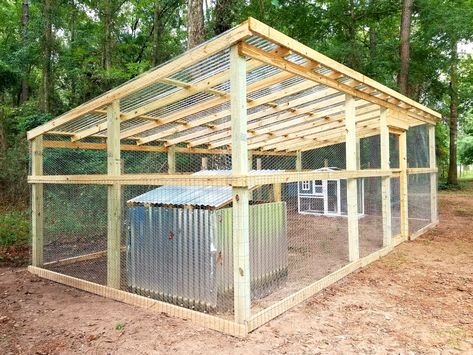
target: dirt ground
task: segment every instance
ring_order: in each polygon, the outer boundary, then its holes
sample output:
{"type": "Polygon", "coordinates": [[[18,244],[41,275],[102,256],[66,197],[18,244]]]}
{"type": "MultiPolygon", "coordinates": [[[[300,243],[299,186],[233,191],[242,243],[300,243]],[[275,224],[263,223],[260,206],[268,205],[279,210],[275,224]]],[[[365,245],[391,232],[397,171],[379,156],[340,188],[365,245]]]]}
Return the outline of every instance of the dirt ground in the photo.
{"type": "Polygon", "coordinates": [[[32,276],[22,268],[0,268],[0,354],[105,353],[121,354],[188,353],[424,353],[473,353],[473,186],[467,191],[440,194],[440,226],[412,242],[406,242],[386,257],[349,276],[250,334],[247,339],[238,339],[194,325],[190,322],[119,303],[32,276]]]}

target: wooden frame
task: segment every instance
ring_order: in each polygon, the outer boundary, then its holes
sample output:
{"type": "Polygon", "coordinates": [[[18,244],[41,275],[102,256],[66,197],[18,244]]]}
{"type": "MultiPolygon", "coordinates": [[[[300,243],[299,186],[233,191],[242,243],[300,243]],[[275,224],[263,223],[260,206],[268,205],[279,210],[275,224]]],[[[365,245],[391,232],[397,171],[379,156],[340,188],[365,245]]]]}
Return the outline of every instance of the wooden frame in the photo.
{"type": "MultiPolygon", "coordinates": [[[[193,320],[205,326],[237,336],[242,336],[357,269],[390,252],[394,246],[408,239],[413,239],[437,223],[435,140],[435,124],[440,114],[328,58],[254,19],[250,19],[219,37],[193,49],[172,61],[152,70],[57,118],[28,132],[32,150],[32,172],[28,179],[32,186],[32,216],[33,266],[30,271],[46,278],[131,304],[144,306],[193,320]],[[233,227],[234,322],[125,292],[120,290],[121,222],[122,188],[129,185],[157,185],[228,186],[232,188],[233,227]],[[310,180],[336,180],[347,179],[348,246],[349,264],[252,316],[249,252],[249,206],[252,187],[271,184],[274,201],[282,200],[282,184],[310,180]],[[48,266],[77,262],[89,258],[107,256],[107,287],[39,268],[43,263],[43,184],[84,184],[107,185],[108,195],[107,251],[61,260],[48,266]],[[380,177],[382,182],[383,249],[360,259],[358,228],[358,197],[357,178],[380,177]],[[90,149],[107,151],[107,174],[43,176],[42,149],[90,149]],[[408,219],[408,178],[410,174],[431,174],[431,224],[409,236],[408,219]],[[204,176],[176,173],[176,153],[232,155],[232,174],[204,176]],[[346,171],[303,171],[302,159],[303,151],[340,143],[346,144],[346,171]],[[121,167],[121,150],[166,153],[168,160],[168,174],[125,174],[121,167]],[[429,123],[429,143],[430,165],[426,168],[407,168],[406,131],[412,126],[429,123]],[[252,158],[262,156],[295,157],[295,170],[270,174],[249,172],[252,158]],[[378,134],[381,142],[381,168],[360,170],[359,139],[378,134]],[[400,179],[401,235],[393,237],[391,230],[390,181],[394,176],[400,179]],[[219,70],[214,73],[208,71],[186,83],[175,75],[211,56],[221,61],[219,70]],[[133,106],[125,104],[132,94],[138,96],[156,83],[172,88],[165,95],[145,98],[133,106]],[[391,169],[389,161],[389,133],[398,134],[400,145],[400,169],[391,169]],[[246,41],[252,35],[274,44],[273,50],[266,51],[246,41]],[[49,135],[60,136],[68,141],[43,139],[49,135]],[[299,55],[297,64],[290,56],[299,55]],[[93,142],[80,140],[93,136],[93,142]]],[[[256,158],[257,170],[261,170],[261,158],[256,158]]],[[[203,157],[202,168],[208,168],[208,161],[203,157]]]]}

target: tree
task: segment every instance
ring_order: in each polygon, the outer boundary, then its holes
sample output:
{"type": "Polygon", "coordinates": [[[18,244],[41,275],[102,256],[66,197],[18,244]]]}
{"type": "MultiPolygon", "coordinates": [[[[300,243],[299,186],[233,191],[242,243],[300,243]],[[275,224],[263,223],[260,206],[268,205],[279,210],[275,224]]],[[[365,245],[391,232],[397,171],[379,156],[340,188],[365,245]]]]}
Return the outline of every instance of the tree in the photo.
{"type": "Polygon", "coordinates": [[[413,0],[403,0],[400,33],[400,68],[398,76],[398,82],[399,90],[403,95],[408,95],[408,79],[409,71],[410,49],[410,43],[411,21],[413,4],[413,0]]]}
{"type": "Polygon", "coordinates": [[[51,106],[51,98],[53,86],[52,63],[53,38],[52,23],[52,2],[55,0],[43,0],[43,9],[42,13],[43,19],[42,51],[42,67],[41,90],[40,107],[43,112],[50,112],[51,106]]]}
{"type": "MultiPolygon", "coordinates": [[[[29,48],[28,38],[29,16],[29,0],[23,0],[22,9],[22,19],[21,23],[22,35],[22,45],[24,49],[29,48]]],[[[20,104],[28,100],[29,92],[28,82],[29,68],[29,58],[25,58],[23,68],[23,75],[21,83],[20,104]]],[[[29,56],[29,51],[27,51],[27,56],[29,56]]]]}
{"type": "Polygon", "coordinates": [[[203,4],[203,0],[188,0],[187,28],[188,34],[187,48],[190,49],[203,42],[204,40],[204,21],[203,4]]]}
{"type": "Polygon", "coordinates": [[[234,13],[236,1],[234,0],[216,0],[215,7],[214,31],[215,35],[223,33],[231,28],[234,20],[234,13]]]}

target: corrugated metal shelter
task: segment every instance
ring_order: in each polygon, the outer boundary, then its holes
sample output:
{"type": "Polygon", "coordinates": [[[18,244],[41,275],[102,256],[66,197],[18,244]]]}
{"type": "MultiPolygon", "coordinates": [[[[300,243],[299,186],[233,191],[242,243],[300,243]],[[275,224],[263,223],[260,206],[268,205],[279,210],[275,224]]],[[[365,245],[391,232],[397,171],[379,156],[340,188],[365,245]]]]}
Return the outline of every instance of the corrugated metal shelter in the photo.
{"type": "MultiPolygon", "coordinates": [[[[229,334],[243,336],[353,271],[388,253],[399,243],[416,237],[437,223],[437,171],[435,157],[435,125],[441,114],[337,62],[256,20],[250,18],[240,25],[28,132],[31,149],[32,221],[32,265],[29,270],[41,276],[108,297],[186,318],[229,334]],[[223,205],[231,195],[231,209],[217,209],[216,213],[229,210],[226,226],[231,232],[230,259],[232,308],[223,313],[207,314],[178,306],[173,299],[154,299],[130,290],[127,270],[134,267],[126,257],[126,201],[159,187],[160,201],[170,202],[178,193],[181,202],[223,205]],[[299,214],[297,198],[299,181],[337,180],[346,185],[346,218],[326,218],[299,214]],[[258,206],[285,206],[287,218],[287,249],[283,250],[255,242],[259,227],[270,228],[278,224],[272,214],[259,211],[258,206]],[[272,279],[255,280],[278,267],[252,264],[254,249],[262,254],[258,260],[269,261],[287,259],[287,279],[283,286],[262,298],[251,297],[272,279]],[[340,171],[317,171],[327,159],[340,171]],[[358,206],[362,197],[365,208],[364,218],[358,219],[358,206]],[[363,197],[358,187],[360,179],[364,180],[363,197]],[[231,174],[213,172],[231,168],[231,174]],[[189,185],[200,191],[187,193],[189,185]],[[209,172],[193,174],[202,169],[209,172]]],[[[170,257],[170,253],[146,259],[151,265],[132,271],[142,279],[156,282],[164,258],[170,257]]],[[[192,292],[211,289],[193,280],[192,292]]],[[[182,271],[188,261],[176,259],[173,263],[182,271]]],[[[170,280],[167,290],[183,286],[176,280],[170,280]]],[[[206,269],[196,259],[192,267],[206,269]]],[[[180,207],[184,211],[210,211],[180,207]]],[[[163,218],[155,215],[151,225],[163,218]]]]}

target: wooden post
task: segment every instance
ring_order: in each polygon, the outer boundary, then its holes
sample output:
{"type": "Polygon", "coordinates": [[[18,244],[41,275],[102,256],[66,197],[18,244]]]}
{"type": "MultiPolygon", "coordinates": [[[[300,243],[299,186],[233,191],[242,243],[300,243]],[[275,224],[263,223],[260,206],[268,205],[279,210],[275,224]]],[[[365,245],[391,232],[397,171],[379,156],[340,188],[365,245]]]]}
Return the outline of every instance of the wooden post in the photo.
{"type": "MultiPolygon", "coordinates": [[[[348,236],[348,245],[349,261],[354,261],[359,259],[359,242],[358,219],[358,198],[357,179],[347,179],[347,202],[348,236]]],[[[345,116],[346,138],[346,169],[349,171],[355,171],[358,167],[358,153],[355,116],[355,100],[351,95],[345,94],[345,116]]]]}
{"type": "MultiPolygon", "coordinates": [[[[262,192],[262,188],[260,187],[261,188],[257,188],[256,191],[255,190],[257,196],[256,197],[257,200],[260,201],[263,199],[262,192]]],[[[256,161],[256,170],[262,170],[262,160],[261,158],[257,158],[256,161]]]]}
{"type": "Polygon", "coordinates": [[[400,176],[400,223],[401,229],[400,231],[403,238],[407,239],[409,234],[408,215],[408,186],[407,163],[407,135],[405,130],[399,136],[399,166],[401,171],[400,176]]]}
{"type": "Polygon", "coordinates": [[[280,202],[282,199],[282,187],[281,183],[277,183],[273,184],[273,192],[274,202],[280,202]]]}
{"type": "MultiPolygon", "coordinates": [[[[43,238],[44,215],[43,196],[43,183],[34,183],[32,186],[32,266],[42,267],[44,262],[43,255],[43,246],[44,242],[43,238]]],[[[43,175],[43,136],[41,135],[33,139],[31,143],[32,174],[32,176],[39,176],[43,175]]]]}
{"type": "MultiPolygon", "coordinates": [[[[247,186],[243,187],[233,187],[233,246],[234,276],[234,310],[235,322],[243,324],[249,322],[250,315],[251,297],[249,254],[249,191],[247,186]]],[[[244,57],[240,56],[237,45],[230,48],[230,76],[231,98],[231,121],[232,143],[232,173],[235,175],[248,175],[247,122],[246,93],[246,61],[244,57]]]]}
{"type": "Polygon", "coordinates": [[[302,153],[299,149],[296,153],[296,171],[302,171],[302,153]]]}
{"type": "MultiPolygon", "coordinates": [[[[118,183],[108,186],[108,218],[107,241],[107,286],[119,289],[120,287],[121,230],[121,187],[118,183]]],[[[118,100],[114,100],[107,108],[107,155],[108,175],[116,176],[121,174],[120,143],[120,105],[118,100]]]]}
{"type": "Polygon", "coordinates": [[[208,170],[208,159],[207,157],[203,157],[202,159],[201,166],[201,170],[208,170]]]}
{"type": "MultiPolygon", "coordinates": [[[[435,222],[438,220],[437,203],[437,173],[433,172],[430,174],[431,196],[431,222],[435,222]]],[[[429,133],[429,152],[430,168],[436,168],[436,160],[435,137],[435,125],[428,125],[429,133]]]]}
{"type": "Polygon", "coordinates": [[[176,146],[174,145],[168,147],[168,174],[174,174],[176,171],[176,146]]]}
{"type": "MultiPolygon", "coordinates": [[[[383,231],[383,246],[388,246],[392,244],[391,207],[391,184],[390,177],[382,177],[381,187],[382,209],[383,231]]],[[[386,170],[390,169],[389,129],[387,123],[387,117],[388,111],[381,107],[380,116],[380,143],[381,165],[381,170],[386,170]]]]}

